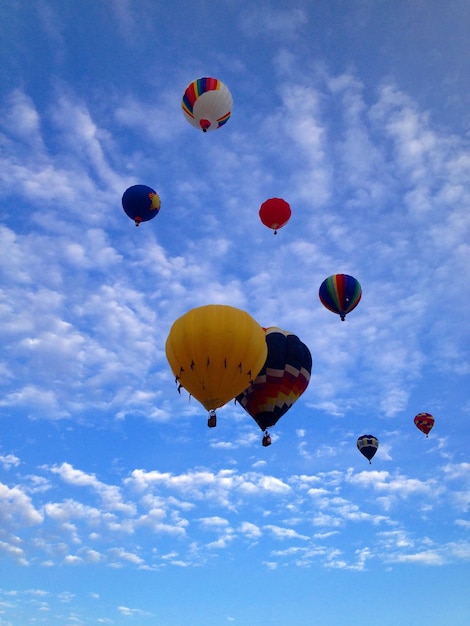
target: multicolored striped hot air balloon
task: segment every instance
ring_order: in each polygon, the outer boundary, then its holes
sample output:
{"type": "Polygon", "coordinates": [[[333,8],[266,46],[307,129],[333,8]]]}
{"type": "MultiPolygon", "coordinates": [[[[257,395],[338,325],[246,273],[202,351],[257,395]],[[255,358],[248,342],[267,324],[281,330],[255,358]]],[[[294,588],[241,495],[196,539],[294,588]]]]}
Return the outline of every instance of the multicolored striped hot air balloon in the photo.
{"type": "MultiPolygon", "coordinates": [[[[256,378],[245,391],[237,396],[236,400],[256,422],[262,431],[274,425],[292,406],[304,392],[309,384],[312,366],[312,358],[308,347],[294,334],[276,327],[268,327],[266,331],[267,357],[264,365],[256,378]]],[[[266,431],[263,440],[263,446],[269,445],[270,441],[269,435],[266,431]]]]}
{"type": "Polygon", "coordinates": [[[363,435],[358,438],[357,443],[357,447],[361,453],[368,459],[370,464],[372,459],[376,453],[379,446],[379,442],[377,438],[371,435],[363,435]]]}
{"type": "Polygon", "coordinates": [[[324,280],[319,289],[319,296],[320,300],[325,307],[331,311],[340,315],[341,320],[345,321],[345,316],[357,306],[362,296],[362,291],[360,283],[352,276],[345,274],[335,274],[324,280]]]}
{"type": "Polygon", "coordinates": [[[435,420],[431,413],[423,412],[416,415],[414,419],[414,423],[418,429],[424,433],[427,438],[429,433],[434,425],[435,420]]]}
{"type": "Polygon", "coordinates": [[[195,80],[188,85],[183,94],[182,103],[183,114],[190,124],[204,132],[215,130],[223,125],[227,122],[231,115],[233,104],[232,96],[228,88],[217,78],[204,77],[195,80]]]}

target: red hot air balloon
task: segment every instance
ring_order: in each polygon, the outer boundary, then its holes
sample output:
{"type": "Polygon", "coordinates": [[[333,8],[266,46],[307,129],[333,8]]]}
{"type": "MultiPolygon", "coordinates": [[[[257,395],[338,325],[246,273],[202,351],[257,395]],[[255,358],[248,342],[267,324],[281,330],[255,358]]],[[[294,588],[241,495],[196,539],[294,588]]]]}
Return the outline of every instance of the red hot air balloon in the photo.
{"type": "Polygon", "coordinates": [[[429,433],[433,427],[435,422],[434,418],[431,414],[426,412],[423,412],[416,415],[414,419],[414,422],[417,428],[421,431],[428,437],[429,433]]]}
{"type": "Polygon", "coordinates": [[[265,201],[260,207],[259,214],[261,221],[265,226],[274,230],[274,234],[277,234],[277,230],[284,226],[289,220],[291,216],[291,209],[289,204],[285,200],[278,198],[272,198],[265,201]]]}

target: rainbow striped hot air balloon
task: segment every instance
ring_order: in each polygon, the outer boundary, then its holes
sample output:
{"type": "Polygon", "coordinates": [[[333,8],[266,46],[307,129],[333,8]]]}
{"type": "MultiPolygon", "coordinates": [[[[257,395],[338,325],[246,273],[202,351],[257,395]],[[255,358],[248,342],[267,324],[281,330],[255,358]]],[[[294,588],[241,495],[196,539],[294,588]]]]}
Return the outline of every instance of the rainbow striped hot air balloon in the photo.
{"type": "MultiPolygon", "coordinates": [[[[292,406],[304,392],[309,384],[312,365],[312,358],[308,347],[294,334],[276,327],[268,327],[266,331],[267,357],[264,365],[256,378],[245,391],[237,396],[236,400],[256,422],[262,431],[274,425],[292,406]]],[[[263,441],[263,446],[269,445],[270,441],[269,436],[266,432],[263,441]]]]}
{"type": "Polygon", "coordinates": [[[356,307],[361,299],[362,291],[360,283],[352,276],[345,274],[334,274],[324,280],[319,289],[319,296],[320,300],[325,307],[331,311],[340,315],[341,320],[344,321],[346,315],[356,307]]]}
{"type": "Polygon", "coordinates": [[[215,130],[223,125],[227,122],[231,115],[233,104],[232,96],[229,90],[218,78],[204,77],[195,80],[188,85],[183,93],[182,104],[183,114],[190,124],[204,132],[215,130]]]}

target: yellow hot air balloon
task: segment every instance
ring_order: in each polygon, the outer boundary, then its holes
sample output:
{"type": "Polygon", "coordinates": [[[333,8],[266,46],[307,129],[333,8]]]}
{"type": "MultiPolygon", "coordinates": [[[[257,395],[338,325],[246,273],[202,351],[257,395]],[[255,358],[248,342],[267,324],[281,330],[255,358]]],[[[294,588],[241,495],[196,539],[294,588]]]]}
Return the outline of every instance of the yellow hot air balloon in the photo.
{"type": "Polygon", "coordinates": [[[172,326],[166,342],[166,356],[178,384],[185,389],[209,411],[208,426],[216,426],[215,410],[228,402],[249,386],[263,366],[267,356],[267,348],[264,329],[245,311],[226,305],[207,305],[192,309],[175,321],[172,326]]]}

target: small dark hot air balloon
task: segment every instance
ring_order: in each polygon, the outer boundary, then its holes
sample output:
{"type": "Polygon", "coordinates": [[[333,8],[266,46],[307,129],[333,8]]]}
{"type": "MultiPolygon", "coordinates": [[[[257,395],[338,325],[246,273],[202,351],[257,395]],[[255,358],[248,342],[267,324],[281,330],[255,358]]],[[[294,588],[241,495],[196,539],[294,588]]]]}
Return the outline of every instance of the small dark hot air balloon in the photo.
{"type": "Polygon", "coordinates": [[[262,442],[265,447],[272,443],[267,429],[275,424],[292,406],[305,391],[309,383],[312,365],[312,358],[308,347],[294,334],[276,327],[268,327],[266,331],[267,357],[263,367],[253,382],[239,395],[235,399],[256,422],[264,434],[262,442]]]}
{"type": "Polygon", "coordinates": [[[285,200],[278,198],[272,198],[264,201],[259,210],[259,215],[262,223],[269,228],[273,229],[275,234],[277,234],[277,230],[283,227],[289,220],[291,216],[291,209],[289,204],[285,200]]]}
{"type": "Polygon", "coordinates": [[[414,419],[414,423],[418,429],[424,433],[427,438],[429,433],[433,427],[435,422],[434,418],[431,414],[426,412],[423,412],[416,415],[414,419]]]}
{"type": "Polygon", "coordinates": [[[148,221],[156,217],[160,209],[161,204],[160,199],[156,191],[150,187],[141,184],[132,186],[125,191],[122,197],[122,205],[125,212],[135,223],[136,226],[139,226],[141,222],[148,221]]]}
{"type": "Polygon", "coordinates": [[[357,447],[362,454],[369,460],[369,464],[376,453],[379,446],[379,442],[377,438],[371,435],[363,435],[358,438],[357,443],[357,447]]]}
{"type": "Polygon", "coordinates": [[[229,90],[221,81],[216,78],[208,77],[202,77],[191,82],[186,88],[182,98],[182,107],[183,113],[188,122],[193,126],[204,132],[215,130],[225,124],[229,119],[231,115],[233,104],[232,96],[229,90]]]}
{"type": "Polygon", "coordinates": [[[360,283],[352,276],[345,274],[335,274],[325,279],[319,289],[319,296],[320,300],[325,307],[331,311],[340,315],[341,320],[345,321],[345,316],[357,306],[362,296],[362,291],[360,283]]]}

